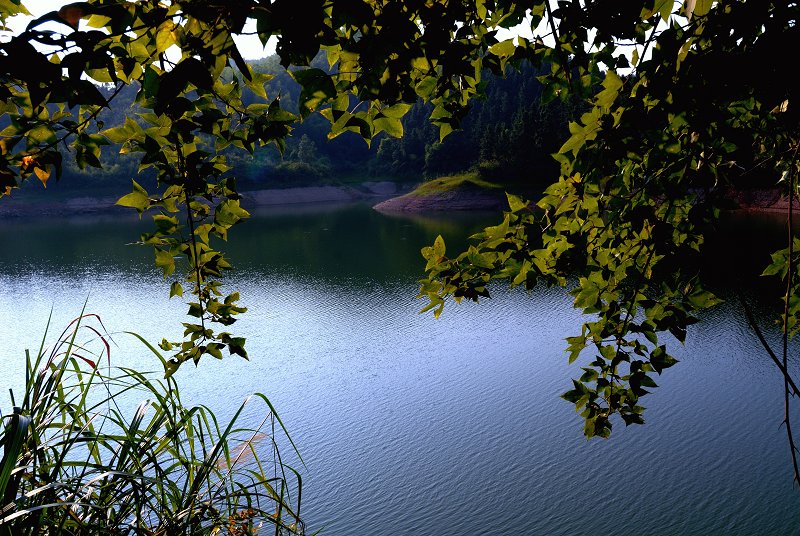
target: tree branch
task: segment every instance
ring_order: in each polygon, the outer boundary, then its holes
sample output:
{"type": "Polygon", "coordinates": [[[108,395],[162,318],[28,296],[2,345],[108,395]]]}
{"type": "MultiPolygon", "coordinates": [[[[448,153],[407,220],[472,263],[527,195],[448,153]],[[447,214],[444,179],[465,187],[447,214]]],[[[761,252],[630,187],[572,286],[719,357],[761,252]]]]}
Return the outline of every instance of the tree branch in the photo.
{"type": "MultiPolygon", "coordinates": [[[[784,301],[784,310],[782,348],[783,368],[788,371],[789,316],[789,305],[792,289],[794,266],[794,258],[793,242],[794,238],[793,219],[793,203],[795,186],[794,159],[790,170],[789,199],[787,219],[788,231],[788,260],[786,290],[784,301]]],[[[798,468],[797,451],[793,437],[790,415],[790,394],[788,380],[785,375],[784,380],[784,422],[786,426],[787,436],[791,452],[795,483],[800,485],[800,472],[798,468]]]]}
{"type": "Polygon", "coordinates": [[[767,353],[781,372],[792,391],[795,396],[800,396],[800,391],[787,369],[778,358],[766,340],[762,332],[757,323],[750,307],[746,302],[740,291],[737,294],[742,305],[748,323],[755,333],[760,342],[767,353]]]}

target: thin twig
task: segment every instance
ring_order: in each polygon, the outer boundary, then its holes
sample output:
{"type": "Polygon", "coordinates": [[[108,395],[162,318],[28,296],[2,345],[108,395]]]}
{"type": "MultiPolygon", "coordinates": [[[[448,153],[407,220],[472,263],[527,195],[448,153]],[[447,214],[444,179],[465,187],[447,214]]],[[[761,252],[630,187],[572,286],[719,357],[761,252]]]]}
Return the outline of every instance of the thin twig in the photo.
{"type": "Polygon", "coordinates": [[[195,232],[194,220],[190,204],[191,201],[186,183],[187,175],[186,163],[179,141],[176,145],[179,161],[180,169],[179,171],[184,179],[184,190],[187,216],[187,220],[189,227],[192,250],[192,254],[190,257],[195,273],[196,280],[195,284],[198,294],[198,303],[200,310],[200,323],[204,333],[205,331],[203,297],[201,270],[198,250],[195,232]]]}
{"type": "MultiPolygon", "coordinates": [[[[788,226],[788,267],[786,289],[784,300],[784,310],[782,348],[783,367],[788,371],[789,314],[789,303],[792,289],[794,266],[794,255],[793,242],[794,238],[793,219],[793,207],[795,176],[794,169],[790,169],[789,182],[790,188],[787,220],[788,226]]],[[[800,472],[798,468],[797,451],[793,437],[790,415],[790,395],[788,379],[784,376],[784,424],[786,425],[787,437],[789,443],[792,459],[795,483],[800,485],[800,472]]],[[[796,165],[793,158],[792,168],[796,165]]],[[[795,149],[795,157],[797,152],[795,149]]]]}
{"type": "Polygon", "coordinates": [[[567,82],[571,86],[572,83],[570,73],[568,58],[564,52],[564,50],[560,41],[561,36],[559,34],[555,25],[553,14],[550,4],[550,0],[546,0],[544,4],[549,25],[550,25],[553,36],[555,40],[555,47],[557,52],[561,58],[562,64],[567,82]]]}
{"type": "Polygon", "coordinates": [[[770,346],[759,327],[749,306],[741,293],[739,291],[737,294],[743,307],[748,323],[753,330],[763,347],[767,353],[776,365],[783,375],[795,396],[800,396],[800,391],[787,369],[778,358],[770,346]]]}

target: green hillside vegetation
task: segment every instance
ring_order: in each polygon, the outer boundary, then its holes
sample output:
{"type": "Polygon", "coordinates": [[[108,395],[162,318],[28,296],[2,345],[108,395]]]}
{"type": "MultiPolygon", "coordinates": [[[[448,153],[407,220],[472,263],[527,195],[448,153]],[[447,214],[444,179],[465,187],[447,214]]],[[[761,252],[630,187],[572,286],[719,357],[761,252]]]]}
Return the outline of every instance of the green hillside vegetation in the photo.
{"type": "MultiPolygon", "coordinates": [[[[361,136],[349,131],[329,140],[330,124],[322,117],[315,113],[296,125],[286,141],[283,155],[273,146],[257,148],[252,156],[231,149],[223,151],[241,188],[246,190],[316,185],[333,185],[357,183],[367,180],[389,180],[414,183],[427,179],[470,172],[476,177],[506,186],[521,182],[544,185],[558,173],[558,165],[550,155],[557,151],[569,119],[574,116],[578,105],[558,100],[545,105],[542,100],[542,85],[538,79],[540,71],[525,63],[518,71],[509,68],[504,78],[487,74],[486,98],[475,102],[463,122],[463,129],[440,141],[438,130],[428,119],[432,106],[417,102],[403,119],[403,138],[392,138],[382,133],[368,146],[361,136]]],[[[57,197],[61,195],[84,195],[88,189],[94,194],[118,191],[119,184],[134,178],[143,185],[153,184],[155,178],[149,173],[138,174],[138,155],[121,154],[113,150],[104,150],[98,161],[90,153],[82,163],[65,157],[62,180],[66,187],[50,184],[47,193],[35,182],[28,183],[26,195],[57,197]]],[[[267,84],[268,93],[279,98],[285,109],[297,112],[301,88],[281,66],[276,55],[253,62],[253,71],[274,76],[267,84]]],[[[100,119],[107,124],[119,124],[137,112],[136,86],[126,86],[115,98],[115,106],[102,112],[100,119]]],[[[319,54],[312,63],[314,67],[330,71],[324,54],[319,54]]],[[[243,103],[248,106],[257,100],[250,91],[243,91],[243,103]]],[[[101,88],[108,95],[112,90],[101,88]]]]}

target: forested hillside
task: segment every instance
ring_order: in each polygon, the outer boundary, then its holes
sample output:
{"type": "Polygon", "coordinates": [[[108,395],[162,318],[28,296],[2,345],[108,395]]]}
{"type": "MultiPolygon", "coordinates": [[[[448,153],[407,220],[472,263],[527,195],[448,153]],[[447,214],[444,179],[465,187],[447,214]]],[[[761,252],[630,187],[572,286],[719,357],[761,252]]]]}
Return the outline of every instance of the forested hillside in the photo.
{"type": "MultiPolygon", "coordinates": [[[[359,135],[348,132],[329,140],[330,122],[314,113],[292,131],[282,156],[273,146],[257,149],[252,157],[238,150],[230,150],[225,153],[242,188],[253,189],[356,182],[379,179],[415,182],[428,178],[471,170],[479,170],[482,178],[503,184],[511,184],[521,180],[536,182],[540,176],[543,184],[557,174],[559,168],[549,154],[556,152],[566,133],[567,120],[574,115],[573,106],[556,100],[546,104],[542,102],[542,88],[535,68],[525,64],[518,72],[510,69],[504,78],[487,75],[486,99],[475,102],[463,123],[463,129],[439,142],[438,128],[429,122],[430,106],[419,102],[403,118],[404,136],[396,139],[381,133],[369,147],[359,135]]],[[[136,158],[107,149],[102,151],[102,169],[96,166],[101,163],[90,154],[84,156],[84,170],[73,159],[65,158],[62,181],[69,184],[68,192],[89,189],[101,190],[137,176],[136,158]]],[[[254,62],[254,71],[275,75],[266,88],[271,95],[280,96],[283,105],[296,112],[301,87],[280,66],[278,58],[273,56],[254,62]]],[[[115,100],[113,109],[104,111],[101,117],[107,124],[118,124],[136,112],[136,86],[125,86],[115,100]]],[[[315,67],[327,70],[327,60],[320,54],[313,63],[315,67]]],[[[254,99],[252,94],[244,93],[245,104],[254,99]]],[[[149,178],[138,176],[137,181],[147,183],[149,178]]]]}

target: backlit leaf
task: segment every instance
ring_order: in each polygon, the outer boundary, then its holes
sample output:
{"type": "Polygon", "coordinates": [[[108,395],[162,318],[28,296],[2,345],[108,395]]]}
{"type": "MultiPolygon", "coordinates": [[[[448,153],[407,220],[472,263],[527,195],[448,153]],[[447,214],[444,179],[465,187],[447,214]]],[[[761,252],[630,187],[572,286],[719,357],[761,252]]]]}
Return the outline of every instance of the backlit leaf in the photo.
{"type": "Polygon", "coordinates": [[[41,167],[35,167],[34,171],[37,177],[45,188],[47,186],[47,182],[51,174],[50,170],[39,168],[41,167]]]}

